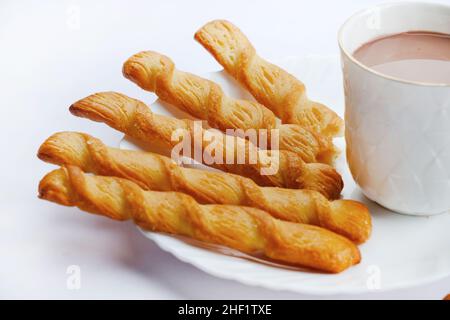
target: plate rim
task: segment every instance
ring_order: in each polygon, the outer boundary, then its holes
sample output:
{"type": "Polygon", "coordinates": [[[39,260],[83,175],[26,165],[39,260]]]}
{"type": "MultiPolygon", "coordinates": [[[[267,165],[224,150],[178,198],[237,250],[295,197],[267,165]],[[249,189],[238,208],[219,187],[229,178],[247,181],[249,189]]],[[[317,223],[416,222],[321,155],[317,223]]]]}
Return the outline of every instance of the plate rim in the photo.
{"type": "MultiPolygon", "coordinates": [[[[342,294],[352,295],[359,294],[382,293],[395,290],[412,288],[438,281],[450,276],[450,270],[445,273],[439,275],[427,277],[415,282],[408,281],[390,285],[384,286],[378,289],[360,288],[344,288],[337,286],[331,289],[314,289],[314,287],[304,287],[294,288],[291,286],[285,284],[281,284],[274,286],[265,282],[257,280],[252,280],[234,275],[232,276],[227,273],[225,273],[206,267],[194,259],[191,259],[184,255],[180,255],[178,252],[161,240],[161,239],[168,236],[171,240],[183,242],[182,240],[173,238],[169,235],[145,230],[137,226],[138,230],[147,238],[156,243],[160,249],[171,254],[182,262],[190,264],[201,271],[216,277],[227,280],[232,280],[246,285],[260,287],[271,290],[292,292],[300,294],[322,296],[342,294]]],[[[191,246],[195,250],[206,250],[198,247],[191,246]]],[[[240,259],[239,257],[229,257],[235,259],[240,259]]],[[[190,244],[183,243],[183,245],[188,245],[190,244]]]]}

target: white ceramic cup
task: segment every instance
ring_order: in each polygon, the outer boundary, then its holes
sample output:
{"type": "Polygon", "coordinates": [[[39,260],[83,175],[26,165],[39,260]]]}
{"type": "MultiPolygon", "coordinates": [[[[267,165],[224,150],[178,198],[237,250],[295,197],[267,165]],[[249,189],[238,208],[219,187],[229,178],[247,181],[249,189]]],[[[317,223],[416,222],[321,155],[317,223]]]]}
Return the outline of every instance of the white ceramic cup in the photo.
{"type": "Polygon", "coordinates": [[[339,42],[343,72],[346,110],[345,115],[346,128],[345,135],[347,147],[347,161],[354,179],[368,198],[396,212],[418,215],[431,215],[445,212],[450,209],[450,84],[427,84],[399,79],[381,74],[360,63],[352,56],[353,52],[363,44],[382,36],[409,31],[430,31],[450,34],[450,6],[413,2],[402,2],[376,6],[365,10],[354,15],[346,21],[339,31],[339,42]]]}

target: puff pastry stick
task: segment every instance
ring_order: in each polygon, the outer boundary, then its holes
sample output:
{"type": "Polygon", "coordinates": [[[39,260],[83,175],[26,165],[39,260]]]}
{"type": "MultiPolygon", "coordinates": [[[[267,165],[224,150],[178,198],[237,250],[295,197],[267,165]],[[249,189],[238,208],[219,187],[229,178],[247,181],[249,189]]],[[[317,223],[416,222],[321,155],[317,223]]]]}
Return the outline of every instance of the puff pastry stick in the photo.
{"type": "MultiPolygon", "coordinates": [[[[123,75],[144,89],[156,93],[160,99],[167,102],[200,119],[208,121],[210,125],[223,131],[230,129],[245,131],[249,129],[266,129],[269,140],[272,129],[277,128],[279,140],[278,149],[291,151],[300,155],[305,162],[319,162],[331,164],[337,154],[337,150],[334,146],[331,139],[317,134],[313,131],[297,125],[281,125],[277,123],[275,115],[264,106],[256,102],[234,99],[225,95],[220,86],[212,81],[184,72],[175,69],[175,65],[171,59],[158,53],[150,51],[144,51],[130,57],[123,65],[123,75]]],[[[270,139],[266,144],[265,149],[270,148],[271,144],[270,139]]]]}
{"type": "MultiPolygon", "coordinates": [[[[222,158],[210,164],[211,166],[224,171],[242,175],[250,178],[260,185],[265,186],[273,186],[291,188],[301,188],[319,191],[330,199],[338,198],[343,186],[342,179],[335,169],[328,165],[317,163],[306,164],[294,153],[282,150],[278,151],[265,151],[259,150],[247,140],[237,137],[226,136],[216,130],[219,136],[215,141],[215,150],[222,150],[213,155],[209,144],[202,139],[205,130],[201,132],[200,143],[197,139],[191,139],[192,145],[192,154],[199,149],[210,158],[217,156],[222,158]],[[260,170],[268,168],[268,162],[272,168],[279,169],[267,175],[262,175],[260,170]],[[239,164],[238,154],[245,153],[245,163],[239,164]],[[248,160],[253,153],[257,155],[254,164],[248,160]],[[228,153],[235,157],[233,161],[227,161],[228,153]]],[[[70,108],[72,114],[104,123],[140,141],[158,143],[162,143],[170,149],[179,143],[172,140],[172,133],[176,130],[182,129],[190,133],[191,137],[198,136],[192,120],[172,118],[155,114],[141,101],[114,92],[105,92],[89,96],[73,104],[70,108]]]]}
{"type": "Polygon", "coordinates": [[[342,135],[344,124],[342,119],[333,111],[322,104],[312,101],[307,98],[304,84],[289,73],[279,67],[268,62],[256,54],[255,49],[245,35],[235,26],[228,21],[218,20],[208,23],[196,32],[195,38],[204,48],[208,50],[227,72],[245,87],[261,103],[272,110],[285,123],[294,123],[313,129],[322,134],[328,136],[342,135]]]}
{"type": "Polygon", "coordinates": [[[38,157],[43,160],[58,165],[74,165],[80,167],[83,171],[101,175],[114,176],[132,180],[145,190],[166,191],[179,191],[190,195],[202,203],[240,205],[258,208],[267,212],[277,219],[320,226],[345,236],[356,243],[361,243],[367,240],[371,231],[371,218],[367,208],[359,202],[348,200],[338,200],[330,202],[318,192],[307,190],[287,189],[268,187],[260,187],[251,180],[237,175],[219,172],[210,172],[198,169],[179,167],[168,157],[148,152],[125,150],[107,147],[99,140],[87,134],[72,132],[60,132],[49,137],[41,146],[38,152],[38,157]]]}
{"type": "Polygon", "coordinates": [[[269,258],[288,263],[334,273],[342,271],[360,261],[359,249],[349,240],[328,230],[313,226],[277,220],[264,211],[255,208],[223,205],[200,205],[191,197],[183,193],[169,192],[145,191],[129,180],[115,177],[107,177],[86,175],[77,167],[69,166],[51,172],[42,179],[39,185],[39,197],[51,201],[68,206],[76,206],[85,211],[102,215],[117,220],[133,219],[143,229],[185,236],[209,243],[223,245],[247,253],[254,254],[261,253],[269,258]]]}

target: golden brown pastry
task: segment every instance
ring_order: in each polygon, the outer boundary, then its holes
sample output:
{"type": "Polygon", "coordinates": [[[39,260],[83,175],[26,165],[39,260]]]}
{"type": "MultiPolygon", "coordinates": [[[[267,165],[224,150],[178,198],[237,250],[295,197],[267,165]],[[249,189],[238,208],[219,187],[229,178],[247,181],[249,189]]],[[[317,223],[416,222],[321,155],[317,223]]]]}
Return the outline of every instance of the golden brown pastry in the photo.
{"type": "Polygon", "coordinates": [[[86,172],[102,175],[126,178],[133,181],[145,190],[166,191],[179,191],[190,195],[202,203],[240,205],[258,208],[267,212],[277,219],[320,226],[345,236],[356,243],[361,243],[367,240],[371,231],[371,218],[367,208],[359,202],[348,200],[338,200],[330,202],[318,192],[307,190],[286,189],[269,187],[259,187],[250,179],[228,173],[212,172],[196,169],[179,167],[170,158],[153,153],[118,149],[108,147],[99,140],[89,135],[75,132],[60,132],[49,137],[41,146],[38,152],[38,157],[43,160],[58,165],[74,165],[86,172]]]}
{"type": "Polygon", "coordinates": [[[228,73],[249,90],[255,99],[273,111],[285,123],[298,124],[313,129],[326,136],[333,136],[342,135],[344,124],[342,119],[333,111],[322,104],[312,101],[307,98],[304,84],[293,76],[279,67],[270,63],[258,56],[253,46],[243,33],[235,26],[228,21],[216,20],[208,23],[195,33],[195,38],[203,47],[209,51],[228,73]]]}
{"type": "Polygon", "coordinates": [[[359,249],[349,240],[330,231],[314,226],[277,220],[264,211],[255,208],[223,205],[200,205],[191,197],[183,193],[171,192],[144,191],[136,184],[126,179],[87,175],[74,165],[52,171],[45,176],[39,184],[39,197],[51,201],[67,206],[76,206],[85,211],[102,215],[117,220],[133,219],[135,223],[144,229],[189,237],[209,243],[223,245],[250,254],[262,253],[267,257],[278,261],[335,273],[340,272],[360,261],[359,249]]]}
{"type": "MultiPolygon", "coordinates": [[[[278,129],[279,149],[291,151],[298,154],[307,163],[313,162],[332,163],[337,153],[330,138],[324,137],[311,130],[294,124],[281,125],[277,123],[275,115],[264,106],[256,102],[234,99],[225,95],[220,86],[212,81],[184,72],[175,69],[173,61],[168,57],[152,51],[145,51],[134,55],[125,62],[123,68],[124,76],[146,90],[156,93],[160,99],[177,107],[199,119],[206,120],[213,127],[224,131],[228,129],[241,130],[245,131],[249,129],[266,129],[270,140],[271,129],[278,129]]],[[[269,139],[264,149],[271,149],[271,143],[269,139]]]]}
{"type": "MultiPolygon", "coordinates": [[[[265,151],[259,150],[247,140],[237,137],[226,136],[216,130],[219,136],[216,140],[216,151],[212,152],[208,142],[191,139],[191,154],[200,149],[203,154],[207,154],[209,158],[220,157],[219,161],[208,164],[224,171],[241,175],[250,178],[260,185],[313,190],[318,191],[330,199],[337,199],[343,187],[342,179],[335,169],[328,165],[316,163],[307,164],[294,153],[282,150],[278,151],[265,151]],[[262,175],[260,171],[269,167],[278,169],[270,174],[262,175]],[[238,164],[238,155],[244,153],[246,161],[242,164],[238,164]],[[227,161],[227,154],[235,155],[233,161],[227,161]],[[254,163],[250,162],[249,158],[253,158],[254,163]]],[[[168,148],[172,148],[178,145],[178,141],[172,141],[172,133],[178,129],[182,129],[190,133],[191,137],[199,134],[195,132],[193,121],[186,119],[177,119],[155,114],[142,102],[118,93],[106,92],[89,96],[73,104],[70,108],[72,114],[93,120],[103,122],[116,129],[140,141],[155,143],[162,143],[168,148]]],[[[203,136],[205,129],[199,135],[203,136]]]]}

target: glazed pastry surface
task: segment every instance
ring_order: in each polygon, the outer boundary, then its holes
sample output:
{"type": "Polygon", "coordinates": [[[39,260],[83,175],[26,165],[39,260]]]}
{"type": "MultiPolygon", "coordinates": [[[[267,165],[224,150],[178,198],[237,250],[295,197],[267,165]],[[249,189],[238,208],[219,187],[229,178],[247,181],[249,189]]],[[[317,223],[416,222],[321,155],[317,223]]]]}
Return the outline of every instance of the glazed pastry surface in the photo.
{"type": "MultiPolygon", "coordinates": [[[[194,155],[197,150],[201,150],[201,154],[206,155],[211,161],[208,165],[226,172],[234,173],[250,178],[260,185],[300,189],[306,189],[318,191],[330,199],[338,198],[343,187],[343,182],[341,177],[334,168],[328,165],[319,163],[305,163],[297,154],[283,150],[260,150],[246,139],[227,136],[216,130],[214,136],[214,148],[211,148],[211,143],[204,140],[206,129],[200,131],[200,140],[191,138],[190,154],[194,155]],[[266,170],[272,168],[277,169],[269,174],[262,174],[266,170]],[[230,154],[235,157],[232,161],[228,158],[230,154]],[[243,157],[245,163],[240,163],[243,157]]],[[[138,140],[150,143],[162,143],[168,150],[179,145],[179,141],[173,139],[173,132],[180,130],[192,137],[199,135],[195,130],[194,121],[187,119],[177,119],[155,114],[142,102],[118,93],[108,92],[94,94],[78,101],[71,106],[70,110],[74,115],[105,123],[110,126],[138,140]]]]}
{"type": "Polygon", "coordinates": [[[285,123],[299,124],[306,128],[310,128],[323,135],[331,137],[343,135],[344,122],[336,113],[324,105],[308,99],[304,84],[292,75],[279,67],[266,61],[257,54],[255,49],[245,35],[233,24],[224,20],[216,20],[208,23],[195,33],[195,39],[223,66],[225,70],[248,90],[255,98],[259,102],[272,110],[285,123]]]}
{"type": "Polygon", "coordinates": [[[170,158],[154,153],[139,151],[124,150],[108,147],[99,140],[87,134],[74,132],[60,132],[49,137],[41,146],[38,152],[38,157],[43,160],[58,165],[74,165],[80,167],[83,171],[100,175],[121,177],[128,179],[136,183],[145,190],[166,191],[176,191],[188,194],[195,198],[198,202],[205,203],[249,206],[266,211],[274,217],[283,220],[315,225],[328,229],[344,236],[357,243],[361,243],[367,240],[371,231],[371,218],[367,208],[359,202],[348,200],[329,201],[319,193],[311,190],[287,189],[268,187],[261,187],[248,178],[228,173],[214,172],[177,166],[170,158]]]}
{"type": "Polygon", "coordinates": [[[82,172],[78,167],[68,166],[53,171],[46,175],[39,184],[39,197],[66,206],[76,206],[85,211],[105,216],[117,220],[133,219],[135,223],[144,229],[184,236],[209,243],[223,245],[250,254],[262,254],[269,258],[282,262],[334,273],[340,272],[361,261],[358,248],[349,240],[328,230],[314,226],[277,220],[264,211],[249,207],[222,205],[200,205],[191,197],[182,193],[170,192],[145,191],[136,184],[126,179],[88,175],[82,172]]]}
{"type": "Polygon", "coordinates": [[[228,129],[244,131],[251,129],[265,129],[267,135],[263,145],[256,141],[252,142],[264,149],[271,149],[271,133],[273,129],[278,129],[279,144],[276,148],[291,151],[298,154],[306,162],[318,162],[331,164],[336,156],[337,151],[332,142],[331,138],[320,135],[314,131],[295,124],[278,124],[274,113],[258,102],[234,99],[226,95],[218,84],[190,73],[177,70],[173,61],[168,57],[153,51],[143,51],[132,56],[123,65],[123,75],[145,90],[155,93],[160,99],[173,105],[199,119],[206,120],[213,127],[225,132],[228,129]]]}

